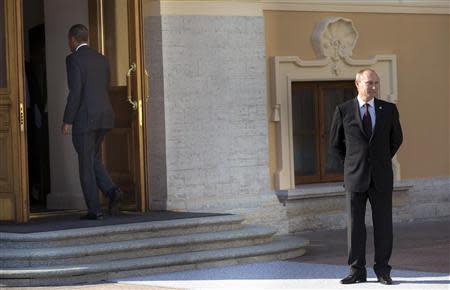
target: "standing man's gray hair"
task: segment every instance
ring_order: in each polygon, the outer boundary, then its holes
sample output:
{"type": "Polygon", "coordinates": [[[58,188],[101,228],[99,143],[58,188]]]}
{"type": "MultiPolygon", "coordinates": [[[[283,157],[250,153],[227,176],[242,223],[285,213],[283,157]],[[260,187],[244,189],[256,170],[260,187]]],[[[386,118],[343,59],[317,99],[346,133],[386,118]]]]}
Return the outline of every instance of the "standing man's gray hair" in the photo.
{"type": "Polygon", "coordinates": [[[370,68],[365,68],[357,72],[356,77],[355,75],[355,80],[358,81],[362,80],[361,79],[361,77],[365,72],[369,71],[376,74],[375,70],[374,70],[370,68]]]}
{"type": "Polygon", "coordinates": [[[89,32],[87,28],[87,27],[82,24],[74,24],[69,30],[68,34],[69,38],[73,37],[76,41],[81,42],[87,42],[89,38],[89,32]]]}

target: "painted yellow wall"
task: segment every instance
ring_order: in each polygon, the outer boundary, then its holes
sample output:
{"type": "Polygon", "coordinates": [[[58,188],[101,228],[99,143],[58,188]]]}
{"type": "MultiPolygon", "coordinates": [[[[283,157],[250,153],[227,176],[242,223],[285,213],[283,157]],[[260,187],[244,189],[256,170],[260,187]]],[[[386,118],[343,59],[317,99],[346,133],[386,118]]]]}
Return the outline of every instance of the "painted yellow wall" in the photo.
{"type": "MultiPolygon", "coordinates": [[[[449,100],[450,96],[449,76],[450,64],[449,54],[450,50],[450,31],[449,15],[391,14],[359,13],[290,12],[286,11],[264,11],[266,38],[266,54],[268,59],[272,56],[298,56],[302,59],[316,59],[310,39],[316,23],[328,16],[340,16],[352,19],[359,34],[359,39],[355,48],[353,58],[364,59],[377,54],[396,54],[398,58],[398,105],[404,133],[404,142],[398,155],[401,166],[402,179],[450,176],[449,164],[450,160],[449,150],[450,144],[450,122],[449,118],[450,108],[449,100]]],[[[274,124],[270,124],[269,140],[270,144],[270,168],[273,175],[276,167],[275,152],[274,124]]],[[[270,81],[270,70],[267,77],[270,81]]]]}

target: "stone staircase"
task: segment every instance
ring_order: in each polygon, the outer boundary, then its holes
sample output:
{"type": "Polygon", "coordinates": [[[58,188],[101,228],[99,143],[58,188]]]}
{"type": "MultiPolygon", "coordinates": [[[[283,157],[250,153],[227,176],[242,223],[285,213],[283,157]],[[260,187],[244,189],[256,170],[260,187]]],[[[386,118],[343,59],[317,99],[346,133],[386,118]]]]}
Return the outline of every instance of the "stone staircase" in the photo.
{"type": "Polygon", "coordinates": [[[276,230],[263,226],[245,225],[241,217],[234,215],[221,215],[163,221],[144,222],[77,229],[21,234],[0,232],[0,286],[28,286],[61,285],[98,282],[116,278],[166,272],[181,271],[191,269],[261,261],[285,259],[302,256],[309,241],[298,237],[286,236],[275,236],[276,230]]]}

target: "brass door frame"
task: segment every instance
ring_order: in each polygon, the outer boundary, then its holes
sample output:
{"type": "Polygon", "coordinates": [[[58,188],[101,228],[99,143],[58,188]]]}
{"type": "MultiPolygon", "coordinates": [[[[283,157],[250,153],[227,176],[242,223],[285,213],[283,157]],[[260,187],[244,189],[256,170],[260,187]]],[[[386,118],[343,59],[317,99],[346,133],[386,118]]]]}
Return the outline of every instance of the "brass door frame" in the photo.
{"type": "MultiPolygon", "coordinates": [[[[144,212],[148,210],[149,206],[148,202],[149,198],[146,193],[146,158],[147,158],[145,149],[146,139],[146,115],[144,111],[146,100],[147,102],[148,89],[144,82],[147,81],[145,69],[144,50],[143,23],[143,7],[142,0],[128,0],[129,52],[129,64],[136,64],[135,69],[131,79],[134,94],[133,99],[137,105],[137,128],[133,128],[135,141],[134,153],[134,167],[137,172],[136,177],[136,189],[139,193],[137,196],[136,207],[138,211],[144,212]]],[[[102,0],[89,0],[90,46],[95,48],[103,54],[105,50],[104,45],[103,9],[102,0]]]]}
{"type": "Polygon", "coordinates": [[[130,63],[136,63],[136,79],[135,83],[136,101],[138,105],[138,130],[137,143],[138,157],[135,161],[139,171],[138,176],[138,185],[139,189],[138,208],[141,212],[147,211],[149,207],[146,189],[147,182],[146,181],[146,152],[145,148],[146,140],[146,114],[143,112],[145,107],[144,103],[147,99],[148,92],[144,92],[147,87],[144,83],[148,81],[145,72],[144,46],[143,19],[143,4],[142,0],[129,0],[129,26],[133,30],[130,34],[130,63]]]}
{"type": "Polygon", "coordinates": [[[23,37],[23,20],[22,9],[23,5],[22,0],[5,0],[5,24],[7,87],[6,89],[0,89],[0,108],[7,111],[9,116],[6,124],[9,124],[9,137],[11,141],[12,181],[12,193],[0,193],[0,198],[13,200],[14,208],[14,216],[12,220],[19,223],[26,222],[29,218],[28,185],[28,171],[27,148],[25,103],[24,90],[24,60],[23,37]]]}

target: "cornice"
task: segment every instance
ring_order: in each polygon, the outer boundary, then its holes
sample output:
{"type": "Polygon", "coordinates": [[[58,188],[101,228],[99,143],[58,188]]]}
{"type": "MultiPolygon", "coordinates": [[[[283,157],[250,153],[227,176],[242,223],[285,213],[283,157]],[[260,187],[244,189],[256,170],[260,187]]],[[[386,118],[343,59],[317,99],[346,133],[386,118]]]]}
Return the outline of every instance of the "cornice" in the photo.
{"type": "Polygon", "coordinates": [[[263,14],[262,6],[260,1],[230,1],[222,0],[224,1],[208,0],[209,1],[201,0],[194,1],[182,0],[164,0],[160,1],[150,0],[144,0],[144,11],[146,16],[159,14],[160,15],[200,15],[235,16],[262,16],[263,14]]]}
{"type": "Polygon", "coordinates": [[[422,14],[439,14],[450,15],[450,1],[446,0],[354,0],[249,0],[199,0],[195,1],[185,0],[143,0],[144,4],[145,15],[226,15],[249,16],[261,16],[264,11],[299,11],[322,12],[379,13],[399,13],[422,14]]]}
{"type": "Polygon", "coordinates": [[[390,0],[373,0],[369,1],[359,0],[354,0],[352,1],[346,0],[263,0],[261,2],[264,10],[291,11],[306,11],[329,12],[349,12],[372,13],[400,13],[423,14],[445,14],[450,15],[450,2],[447,0],[390,0]]]}

